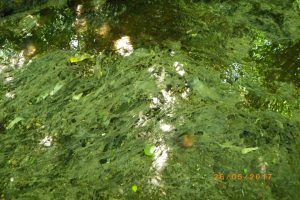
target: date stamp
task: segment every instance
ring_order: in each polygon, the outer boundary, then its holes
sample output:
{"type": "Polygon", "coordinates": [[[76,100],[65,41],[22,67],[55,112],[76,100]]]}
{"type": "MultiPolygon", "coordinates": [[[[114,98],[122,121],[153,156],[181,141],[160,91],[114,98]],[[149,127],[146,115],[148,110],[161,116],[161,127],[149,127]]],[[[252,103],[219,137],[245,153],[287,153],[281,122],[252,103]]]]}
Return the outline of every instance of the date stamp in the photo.
{"type": "Polygon", "coordinates": [[[270,173],[249,173],[245,174],[241,173],[232,173],[226,174],[219,172],[221,173],[215,173],[213,174],[214,178],[214,180],[219,181],[270,181],[272,176],[272,174],[270,173]]]}

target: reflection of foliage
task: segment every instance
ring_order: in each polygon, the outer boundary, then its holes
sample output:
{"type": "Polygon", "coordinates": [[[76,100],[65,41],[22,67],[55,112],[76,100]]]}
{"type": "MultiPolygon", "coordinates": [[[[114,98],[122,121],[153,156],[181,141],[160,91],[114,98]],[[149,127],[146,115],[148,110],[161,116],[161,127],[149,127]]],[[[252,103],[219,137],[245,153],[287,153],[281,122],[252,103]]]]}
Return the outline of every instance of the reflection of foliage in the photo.
{"type": "Polygon", "coordinates": [[[288,43],[279,44],[274,44],[265,37],[262,33],[258,33],[256,39],[253,43],[255,47],[250,51],[250,55],[253,60],[257,62],[257,68],[260,74],[264,76],[267,82],[277,80],[281,81],[292,82],[299,86],[300,80],[299,74],[300,70],[300,61],[299,57],[300,53],[300,41],[294,44],[288,43]]]}
{"type": "Polygon", "coordinates": [[[49,50],[49,46],[64,47],[68,47],[69,45],[70,38],[73,32],[73,29],[71,25],[73,17],[70,9],[61,9],[45,8],[39,12],[30,14],[31,13],[25,13],[19,16],[17,15],[12,17],[7,20],[0,21],[0,43],[7,43],[8,41],[20,46],[24,43],[30,41],[37,44],[40,50],[49,50]]]}
{"type": "Polygon", "coordinates": [[[250,92],[246,95],[245,96],[247,100],[247,103],[252,107],[263,109],[267,109],[271,111],[277,112],[289,117],[290,115],[291,117],[291,107],[290,103],[292,102],[287,102],[286,100],[278,98],[273,95],[268,97],[264,95],[265,96],[259,96],[253,91],[254,92],[250,92]]]}
{"type": "Polygon", "coordinates": [[[44,11],[43,11],[41,15],[41,20],[42,26],[33,33],[35,35],[35,39],[39,42],[42,49],[47,48],[49,48],[49,46],[45,44],[51,43],[51,46],[64,47],[69,47],[69,43],[71,36],[73,32],[71,24],[73,19],[70,9],[62,9],[60,10],[48,9],[44,11]]]}
{"type": "Polygon", "coordinates": [[[256,37],[254,41],[253,40],[253,45],[256,46],[252,49],[251,54],[252,57],[257,60],[262,60],[266,54],[268,52],[272,49],[272,45],[271,41],[267,40],[265,36],[262,32],[256,31],[256,37]]]}
{"type": "Polygon", "coordinates": [[[300,43],[292,44],[287,43],[275,44],[268,40],[263,32],[253,30],[254,36],[256,36],[252,43],[252,48],[250,51],[250,61],[248,58],[244,60],[251,62],[243,62],[243,64],[233,63],[227,70],[224,75],[225,77],[225,81],[232,84],[235,82],[240,86],[241,95],[245,97],[247,105],[253,108],[277,112],[289,117],[293,116],[292,110],[294,110],[297,106],[297,91],[296,86],[300,83],[299,76],[299,71],[300,61],[298,57],[300,52],[300,43]]]}
{"type": "Polygon", "coordinates": [[[285,116],[289,117],[293,115],[291,112],[295,108],[297,107],[297,91],[296,87],[292,84],[273,81],[271,83],[266,83],[264,74],[262,74],[256,65],[254,67],[243,65],[239,70],[239,78],[236,82],[241,92],[241,95],[245,97],[248,106],[258,109],[268,110],[280,113],[285,116]]]}

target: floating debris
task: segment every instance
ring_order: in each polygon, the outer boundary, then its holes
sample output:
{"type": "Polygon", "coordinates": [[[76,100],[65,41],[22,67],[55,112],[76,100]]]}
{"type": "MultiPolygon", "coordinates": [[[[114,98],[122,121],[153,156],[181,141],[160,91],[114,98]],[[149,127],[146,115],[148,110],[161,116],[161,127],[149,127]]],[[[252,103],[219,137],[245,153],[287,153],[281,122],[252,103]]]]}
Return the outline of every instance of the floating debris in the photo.
{"type": "Polygon", "coordinates": [[[156,147],[155,145],[147,144],[146,144],[144,148],[144,151],[145,155],[150,156],[151,156],[151,157],[155,155],[155,151],[156,147]]]}
{"type": "Polygon", "coordinates": [[[41,140],[39,144],[43,145],[45,147],[50,147],[52,145],[53,139],[51,136],[47,136],[41,140]]]}
{"type": "Polygon", "coordinates": [[[73,64],[84,61],[84,60],[88,60],[92,61],[94,57],[94,56],[91,55],[87,53],[83,53],[83,54],[76,53],[76,54],[68,58],[69,62],[72,64],[73,64]]]}
{"type": "Polygon", "coordinates": [[[182,145],[187,148],[192,147],[194,144],[195,140],[195,136],[190,134],[187,134],[183,136],[183,138],[182,145]]]}
{"type": "Polygon", "coordinates": [[[137,185],[133,184],[135,185],[132,185],[132,188],[131,188],[134,193],[137,192],[138,188],[137,185]]]}

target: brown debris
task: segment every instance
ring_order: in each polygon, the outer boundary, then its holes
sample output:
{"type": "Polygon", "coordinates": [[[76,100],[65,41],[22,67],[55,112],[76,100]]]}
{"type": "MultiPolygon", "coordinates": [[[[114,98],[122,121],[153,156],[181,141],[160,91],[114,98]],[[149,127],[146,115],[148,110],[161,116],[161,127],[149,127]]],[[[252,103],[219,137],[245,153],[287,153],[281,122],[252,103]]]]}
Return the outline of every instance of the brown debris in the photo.
{"type": "Polygon", "coordinates": [[[183,138],[182,145],[187,148],[192,147],[194,145],[195,141],[195,136],[190,134],[187,134],[183,136],[183,138]]]}

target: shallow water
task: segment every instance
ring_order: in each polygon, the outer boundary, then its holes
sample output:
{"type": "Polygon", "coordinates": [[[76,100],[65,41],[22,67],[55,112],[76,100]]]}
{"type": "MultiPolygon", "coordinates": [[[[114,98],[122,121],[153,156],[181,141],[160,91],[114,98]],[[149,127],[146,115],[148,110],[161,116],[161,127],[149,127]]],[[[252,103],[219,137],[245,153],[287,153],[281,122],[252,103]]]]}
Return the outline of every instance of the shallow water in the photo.
{"type": "Polygon", "coordinates": [[[296,199],[299,193],[300,179],[299,146],[300,120],[299,116],[300,16],[300,6],[299,1],[204,1],[181,0],[175,1],[138,1],[92,0],[88,1],[61,1],[59,5],[48,3],[40,7],[0,18],[0,64],[1,88],[0,139],[1,143],[0,158],[1,162],[0,199],[6,199],[296,199]]]}

